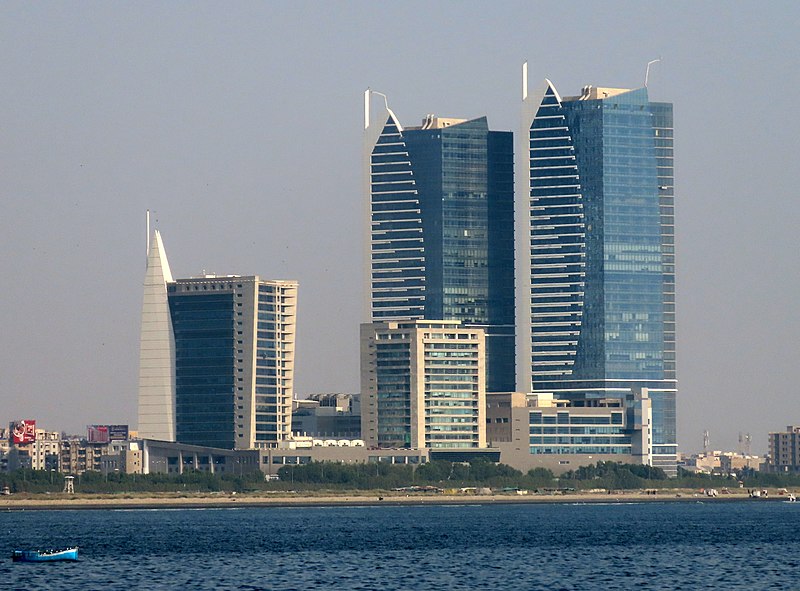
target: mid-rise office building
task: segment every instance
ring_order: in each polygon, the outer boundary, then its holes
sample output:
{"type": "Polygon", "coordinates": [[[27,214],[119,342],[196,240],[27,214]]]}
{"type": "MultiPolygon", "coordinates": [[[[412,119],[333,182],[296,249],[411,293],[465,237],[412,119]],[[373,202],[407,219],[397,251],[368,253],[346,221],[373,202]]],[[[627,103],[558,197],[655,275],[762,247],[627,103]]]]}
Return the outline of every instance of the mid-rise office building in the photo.
{"type": "Polygon", "coordinates": [[[469,120],[427,116],[419,127],[404,127],[386,104],[374,121],[370,114],[372,92],[365,94],[365,190],[367,197],[367,269],[368,319],[375,322],[413,319],[461,321],[465,326],[483,327],[486,337],[488,391],[509,391],[514,387],[514,253],[513,140],[511,132],[490,131],[485,117],[469,120]]]}
{"type": "Polygon", "coordinates": [[[168,295],[175,345],[175,403],[176,441],[188,444],[233,449],[248,449],[273,446],[291,434],[291,427],[297,282],[264,280],[256,276],[206,276],[200,278],[180,279],[168,285],[168,295]]]}
{"type": "Polygon", "coordinates": [[[632,90],[586,86],[578,96],[561,97],[551,82],[546,80],[534,96],[524,91],[524,154],[518,175],[523,187],[518,205],[518,391],[549,392],[562,399],[633,400],[645,388],[652,405],[652,464],[676,474],[676,402],[673,144],[672,104],[650,101],[647,87],[632,90]]]}
{"type": "Polygon", "coordinates": [[[486,444],[485,356],[484,334],[482,329],[461,326],[459,321],[435,321],[413,320],[363,324],[361,328],[361,398],[362,438],[368,447],[430,449],[484,448],[486,444]]]}
{"type": "Polygon", "coordinates": [[[201,277],[173,280],[160,236],[156,232],[148,259],[142,324],[139,411],[140,421],[139,434],[142,438],[229,449],[247,449],[269,447],[290,436],[291,428],[297,293],[297,281],[262,280],[259,276],[227,276],[205,275],[201,277]]]}
{"type": "Polygon", "coordinates": [[[769,433],[769,470],[772,472],[785,473],[800,473],[800,426],[795,426],[789,425],[784,432],[773,432],[769,433]]]}

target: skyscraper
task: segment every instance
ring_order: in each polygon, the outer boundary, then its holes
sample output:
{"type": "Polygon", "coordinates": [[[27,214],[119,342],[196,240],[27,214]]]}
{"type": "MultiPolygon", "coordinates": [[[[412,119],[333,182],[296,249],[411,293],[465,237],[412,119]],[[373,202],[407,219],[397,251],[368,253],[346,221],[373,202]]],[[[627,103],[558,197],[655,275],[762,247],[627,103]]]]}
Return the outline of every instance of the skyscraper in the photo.
{"type": "Polygon", "coordinates": [[[506,391],[514,389],[514,331],[513,140],[511,132],[490,131],[485,117],[469,120],[426,116],[420,127],[403,127],[385,101],[376,123],[371,123],[370,111],[372,91],[365,92],[365,167],[368,239],[367,252],[369,320],[377,322],[408,319],[459,320],[466,326],[482,327],[486,334],[487,391],[506,391]]]}
{"type": "Polygon", "coordinates": [[[632,90],[586,86],[579,96],[562,98],[551,82],[546,80],[536,96],[523,95],[523,141],[528,158],[520,165],[519,178],[527,185],[518,204],[518,332],[518,388],[523,391],[550,392],[561,398],[585,399],[617,397],[632,401],[641,389],[647,387],[652,404],[653,464],[675,474],[676,451],[675,400],[676,394],[673,152],[672,105],[649,101],[647,87],[632,90]]]}
{"type": "Polygon", "coordinates": [[[292,405],[297,282],[264,280],[256,276],[224,276],[206,275],[196,278],[173,280],[160,235],[157,231],[150,247],[145,283],[140,359],[139,430],[140,437],[230,449],[270,448],[290,435],[292,405]]]}

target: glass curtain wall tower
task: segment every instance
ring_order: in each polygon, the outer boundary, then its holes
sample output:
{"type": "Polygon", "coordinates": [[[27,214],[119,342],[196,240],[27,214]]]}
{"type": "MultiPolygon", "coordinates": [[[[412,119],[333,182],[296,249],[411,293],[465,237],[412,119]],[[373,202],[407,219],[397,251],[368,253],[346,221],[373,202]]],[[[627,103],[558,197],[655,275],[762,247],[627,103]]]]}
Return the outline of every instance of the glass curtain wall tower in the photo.
{"type": "Polygon", "coordinates": [[[230,449],[272,448],[291,434],[297,281],[264,280],[257,276],[223,276],[207,275],[199,278],[179,279],[167,285],[170,313],[175,345],[175,408],[176,440],[182,443],[230,449]]]}
{"type": "Polygon", "coordinates": [[[527,68],[523,74],[523,143],[529,157],[519,171],[525,197],[518,202],[519,272],[518,387],[523,391],[550,392],[561,398],[590,400],[616,397],[632,401],[645,387],[652,402],[652,462],[673,475],[676,470],[676,400],[674,226],[672,104],[649,101],[647,87],[633,90],[586,86],[579,96],[562,98],[548,79],[534,96],[527,96],[527,68]]]}
{"type": "Polygon", "coordinates": [[[370,118],[370,99],[374,92],[365,92],[365,142],[364,153],[368,234],[365,265],[368,277],[368,319],[373,322],[396,320],[459,320],[466,326],[484,328],[486,335],[487,391],[509,391],[514,388],[515,362],[514,316],[513,133],[490,131],[485,117],[469,120],[427,116],[420,127],[403,127],[383,99],[383,108],[372,125],[370,118]]]}
{"type": "Polygon", "coordinates": [[[173,279],[160,234],[157,230],[149,247],[144,292],[140,346],[139,433],[142,438],[229,449],[250,449],[274,447],[291,435],[297,295],[298,283],[294,281],[262,279],[258,276],[212,275],[186,279],[173,279]]]}

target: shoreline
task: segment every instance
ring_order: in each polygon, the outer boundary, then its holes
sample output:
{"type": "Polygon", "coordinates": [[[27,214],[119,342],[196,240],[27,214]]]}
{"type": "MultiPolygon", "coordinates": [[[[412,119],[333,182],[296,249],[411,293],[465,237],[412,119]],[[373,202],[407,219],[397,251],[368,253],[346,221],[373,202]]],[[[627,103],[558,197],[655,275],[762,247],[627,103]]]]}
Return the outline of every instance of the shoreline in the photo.
{"type": "Polygon", "coordinates": [[[765,498],[750,499],[745,491],[710,497],[695,490],[678,490],[647,494],[643,491],[552,494],[535,494],[521,495],[505,494],[483,495],[455,494],[403,495],[377,491],[361,494],[357,492],[316,494],[301,493],[253,494],[220,494],[196,493],[156,495],[129,493],[89,495],[73,495],[54,498],[50,495],[27,496],[23,498],[0,497],[0,512],[31,510],[95,510],[99,509],[118,510],[145,509],[203,509],[271,507],[275,508],[296,507],[346,507],[386,505],[393,506],[538,504],[619,504],[649,502],[723,502],[749,500],[754,502],[787,500],[787,496],[775,494],[765,498]]]}

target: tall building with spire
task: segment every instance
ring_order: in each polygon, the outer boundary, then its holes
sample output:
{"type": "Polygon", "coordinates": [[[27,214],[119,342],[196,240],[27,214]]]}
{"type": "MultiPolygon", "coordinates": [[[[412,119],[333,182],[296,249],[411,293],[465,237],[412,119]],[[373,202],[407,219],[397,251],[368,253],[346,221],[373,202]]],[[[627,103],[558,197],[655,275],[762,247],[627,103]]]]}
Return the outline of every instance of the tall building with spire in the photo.
{"type": "Polygon", "coordinates": [[[167,286],[173,279],[160,233],[156,230],[149,245],[144,286],[140,339],[138,426],[139,437],[167,441],[175,441],[175,375],[174,338],[169,313],[167,286]]]}
{"type": "Polygon", "coordinates": [[[562,97],[551,82],[546,79],[535,94],[528,96],[526,67],[523,76],[523,126],[518,177],[522,187],[517,205],[518,391],[553,393],[555,397],[583,401],[621,398],[633,404],[644,389],[652,404],[652,463],[673,474],[676,470],[676,402],[673,135],[672,104],[650,101],[647,88],[625,89],[586,86],[578,96],[562,97]]]}
{"type": "Polygon", "coordinates": [[[399,320],[460,320],[465,327],[482,327],[486,336],[486,391],[508,391],[514,388],[514,260],[513,133],[490,130],[485,117],[470,120],[427,116],[419,127],[404,127],[389,107],[385,96],[369,90],[365,94],[365,143],[364,147],[366,222],[367,321],[380,322],[399,320]],[[372,95],[382,96],[373,118],[372,95]]]}
{"type": "Polygon", "coordinates": [[[173,279],[160,235],[156,230],[150,249],[145,282],[140,354],[139,435],[144,438],[231,449],[271,448],[291,435],[291,426],[296,328],[297,281],[264,280],[257,276],[211,275],[185,279],[173,279]]]}

